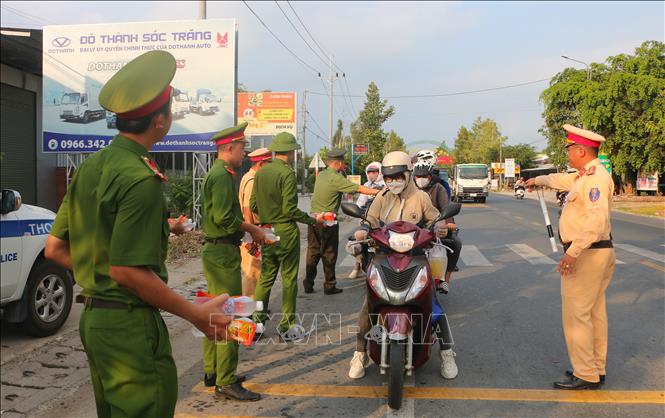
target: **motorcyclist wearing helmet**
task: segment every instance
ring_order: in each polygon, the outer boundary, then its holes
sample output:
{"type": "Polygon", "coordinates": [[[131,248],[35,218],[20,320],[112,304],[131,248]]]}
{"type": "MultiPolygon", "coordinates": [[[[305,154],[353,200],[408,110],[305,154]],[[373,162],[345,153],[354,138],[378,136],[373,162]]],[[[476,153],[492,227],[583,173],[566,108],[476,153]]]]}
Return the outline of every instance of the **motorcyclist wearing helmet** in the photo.
{"type": "MultiPolygon", "coordinates": [[[[438,219],[440,213],[434,206],[426,193],[418,189],[412,179],[412,165],[410,155],[400,151],[389,152],[384,158],[381,170],[387,189],[377,195],[367,212],[366,219],[372,229],[396,221],[404,221],[429,227],[438,219]]],[[[349,378],[358,379],[364,376],[368,361],[366,336],[371,328],[371,323],[368,313],[368,306],[366,298],[359,316],[359,331],[357,335],[356,350],[350,363],[349,378]]],[[[442,315],[438,322],[437,333],[440,341],[441,373],[444,378],[451,379],[457,376],[458,370],[454,358],[455,354],[452,350],[451,337],[446,315],[442,315]]],[[[442,220],[434,223],[434,232],[437,237],[445,237],[448,232],[446,220],[442,220]]],[[[367,238],[367,228],[355,232],[355,239],[360,240],[367,238]]]]}
{"type": "Polygon", "coordinates": [[[415,165],[418,161],[423,161],[431,164],[432,168],[431,175],[432,173],[432,183],[439,184],[445,189],[449,201],[451,197],[451,190],[449,185],[447,181],[439,177],[439,170],[434,166],[438,159],[438,155],[434,151],[428,150],[422,150],[413,155],[412,161],[415,165]]]}
{"type": "MultiPolygon", "coordinates": [[[[442,185],[433,181],[433,166],[431,162],[427,160],[420,160],[415,163],[413,173],[416,186],[428,194],[434,206],[441,212],[448,206],[449,202],[448,196],[442,185]]],[[[454,251],[448,255],[448,263],[445,275],[444,280],[437,284],[439,291],[447,294],[449,290],[450,279],[459,259],[462,246],[461,240],[458,237],[454,218],[448,218],[446,221],[448,225],[448,235],[441,239],[442,243],[450,248],[454,251]]]]}
{"type": "MultiPolygon", "coordinates": [[[[380,172],[382,166],[380,162],[374,161],[367,165],[365,170],[368,181],[364,183],[364,186],[370,188],[377,190],[382,190],[385,186],[382,175],[380,172]]],[[[366,211],[373,200],[375,196],[372,195],[360,194],[356,203],[363,211],[366,211]]],[[[352,279],[361,277],[362,273],[362,264],[360,256],[356,256],[356,261],[353,269],[347,278],[352,279]]]]}

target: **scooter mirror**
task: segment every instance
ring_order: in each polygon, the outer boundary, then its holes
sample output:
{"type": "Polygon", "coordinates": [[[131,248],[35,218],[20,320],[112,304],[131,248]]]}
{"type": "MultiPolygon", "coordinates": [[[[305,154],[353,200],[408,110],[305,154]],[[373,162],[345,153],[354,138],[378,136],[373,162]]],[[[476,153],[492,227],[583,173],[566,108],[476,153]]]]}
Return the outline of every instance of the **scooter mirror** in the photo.
{"type": "Polygon", "coordinates": [[[440,218],[445,219],[450,218],[456,216],[460,212],[462,205],[461,203],[457,202],[449,202],[449,203],[446,207],[441,214],[440,218]]]}
{"type": "Polygon", "coordinates": [[[361,208],[355,204],[350,202],[342,202],[341,205],[342,212],[347,215],[356,218],[362,219],[364,218],[364,214],[361,208]]]}

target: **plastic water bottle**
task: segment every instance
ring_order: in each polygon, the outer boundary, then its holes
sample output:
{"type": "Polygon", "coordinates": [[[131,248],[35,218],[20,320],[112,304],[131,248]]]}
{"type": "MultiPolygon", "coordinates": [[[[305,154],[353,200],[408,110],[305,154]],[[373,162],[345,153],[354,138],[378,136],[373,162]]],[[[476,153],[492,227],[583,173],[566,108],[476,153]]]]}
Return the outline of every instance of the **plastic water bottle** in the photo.
{"type": "Polygon", "coordinates": [[[273,244],[280,241],[280,238],[276,233],[273,227],[268,225],[267,225],[263,227],[265,234],[265,243],[268,244],[273,244]]]}
{"type": "MultiPolygon", "coordinates": [[[[336,213],[334,212],[324,212],[320,215],[322,215],[322,219],[324,220],[324,226],[330,227],[336,225],[338,222],[336,218],[336,213]]],[[[312,213],[311,216],[316,217],[317,215],[316,213],[312,213]]]]}
{"type": "MultiPolygon", "coordinates": [[[[247,296],[239,296],[237,297],[229,297],[221,306],[221,313],[227,315],[231,315],[239,317],[247,317],[252,315],[256,311],[263,311],[263,301],[255,301],[251,298],[247,296]]],[[[196,295],[195,301],[198,305],[204,303],[217,296],[199,290],[196,295]]],[[[205,335],[195,327],[192,327],[192,334],[196,337],[204,337],[205,335]]]]}

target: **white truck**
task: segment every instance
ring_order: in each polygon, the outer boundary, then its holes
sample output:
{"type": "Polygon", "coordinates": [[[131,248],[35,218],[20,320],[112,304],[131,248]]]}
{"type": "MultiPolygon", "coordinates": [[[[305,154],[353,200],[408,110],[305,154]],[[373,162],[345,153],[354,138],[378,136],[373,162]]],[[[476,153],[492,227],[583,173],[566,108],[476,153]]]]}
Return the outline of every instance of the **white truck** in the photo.
{"type": "Polygon", "coordinates": [[[183,117],[190,112],[190,99],[188,93],[185,91],[179,91],[174,95],[171,106],[172,113],[174,118],[178,119],[183,117]]]}
{"type": "Polygon", "coordinates": [[[216,97],[209,89],[197,89],[196,94],[191,97],[190,106],[190,110],[192,113],[205,114],[212,114],[219,111],[219,104],[221,100],[216,97]]]}
{"type": "Polygon", "coordinates": [[[99,103],[99,94],[101,86],[88,82],[85,88],[75,91],[64,92],[60,102],[60,119],[68,121],[77,121],[85,123],[100,119],[106,118],[106,113],[99,103]]]}
{"type": "Polygon", "coordinates": [[[488,174],[490,168],[485,164],[457,164],[454,168],[454,172],[451,187],[451,191],[454,199],[459,202],[470,199],[476,202],[484,203],[489,195],[490,186],[490,182],[488,174]]]}
{"type": "Polygon", "coordinates": [[[73,298],[73,278],[68,270],[44,257],[45,243],[56,214],[44,208],[22,204],[20,194],[15,191],[6,189],[1,191],[0,208],[0,274],[0,304],[3,320],[12,323],[21,323],[23,329],[32,335],[40,337],[54,334],[65,322],[70,312],[73,298]]]}

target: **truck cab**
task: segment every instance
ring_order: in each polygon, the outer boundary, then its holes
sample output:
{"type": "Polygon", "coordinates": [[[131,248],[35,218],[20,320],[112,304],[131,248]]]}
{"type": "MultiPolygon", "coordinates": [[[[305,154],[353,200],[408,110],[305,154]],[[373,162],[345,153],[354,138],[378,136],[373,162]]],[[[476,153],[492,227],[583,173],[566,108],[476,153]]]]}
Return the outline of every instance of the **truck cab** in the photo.
{"type": "Polygon", "coordinates": [[[60,103],[60,119],[68,121],[76,121],[86,123],[96,120],[105,118],[106,112],[101,106],[98,101],[98,88],[91,93],[80,91],[68,92],[63,94],[60,103]]]}
{"type": "Polygon", "coordinates": [[[21,323],[24,330],[31,335],[42,337],[55,333],[65,322],[71,309],[73,294],[73,278],[68,270],[44,257],[45,243],[55,218],[55,213],[40,207],[22,204],[20,194],[13,190],[6,189],[1,191],[0,206],[0,307],[4,321],[12,323],[21,323]]]}
{"type": "Polygon", "coordinates": [[[490,181],[488,176],[489,168],[486,164],[457,164],[454,169],[454,178],[451,187],[454,198],[458,201],[467,200],[484,203],[489,193],[490,185],[490,181]]]}
{"type": "Polygon", "coordinates": [[[219,104],[221,100],[216,97],[209,89],[197,89],[196,95],[191,97],[190,106],[190,110],[192,113],[205,114],[212,114],[219,111],[219,104]]]}
{"type": "Polygon", "coordinates": [[[171,106],[172,110],[173,117],[177,119],[183,117],[190,112],[190,99],[188,93],[185,91],[180,91],[174,95],[171,106]]]}

